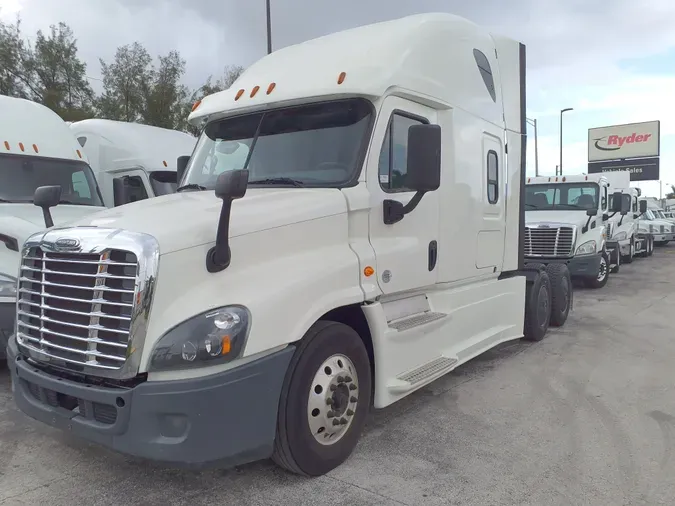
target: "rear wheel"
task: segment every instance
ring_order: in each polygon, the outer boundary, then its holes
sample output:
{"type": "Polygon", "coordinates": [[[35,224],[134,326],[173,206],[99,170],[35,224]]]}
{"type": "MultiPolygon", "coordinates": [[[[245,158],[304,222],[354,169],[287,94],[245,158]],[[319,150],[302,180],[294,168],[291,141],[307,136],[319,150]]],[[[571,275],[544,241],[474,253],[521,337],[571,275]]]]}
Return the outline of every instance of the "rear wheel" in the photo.
{"type": "Polygon", "coordinates": [[[526,294],[525,316],[524,331],[524,339],[528,341],[539,341],[543,339],[549,327],[551,316],[551,307],[552,297],[551,282],[549,276],[545,271],[539,271],[532,283],[527,283],[526,294]]]}
{"type": "Polygon", "coordinates": [[[559,264],[553,263],[546,266],[546,271],[549,276],[551,284],[552,297],[550,323],[551,326],[560,327],[565,323],[571,308],[573,295],[571,277],[568,269],[565,264],[559,264]]]}
{"type": "Polygon", "coordinates": [[[616,258],[616,264],[611,268],[610,272],[614,274],[615,273],[619,273],[620,271],[621,259],[621,255],[617,253],[616,258]]]}
{"type": "Polygon", "coordinates": [[[350,327],[341,323],[326,321],[319,321],[311,327],[296,350],[284,382],[279,408],[274,452],[272,457],[275,463],[293,473],[309,476],[323,475],[339,466],[350,456],[358,441],[364,426],[371,402],[371,371],[368,353],[358,333],[350,327]]]}

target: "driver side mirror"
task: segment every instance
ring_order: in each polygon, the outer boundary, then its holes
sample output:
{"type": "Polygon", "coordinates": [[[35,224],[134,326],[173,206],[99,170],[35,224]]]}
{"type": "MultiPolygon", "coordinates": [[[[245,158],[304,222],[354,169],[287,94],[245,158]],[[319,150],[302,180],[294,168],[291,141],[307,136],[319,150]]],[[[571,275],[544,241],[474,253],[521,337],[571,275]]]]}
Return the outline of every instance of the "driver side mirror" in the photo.
{"type": "Polygon", "coordinates": [[[622,195],[624,194],[620,192],[614,192],[612,195],[612,203],[609,209],[610,214],[611,213],[620,213],[621,211],[621,207],[623,199],[622,195]]]}
{"type": "Polygon", "coordinates": [[[646,213],[647,209],[647,202],[646,200],[642,200],[640,201],[639,202],[639,210],[640,214],[642,214],[646,213]]]}
{"type": "Polygon", "coordinates": [[[231,259],[231,251],[229,245],[229,225],[232,201],[244,197],[247,189],[249,174],[249,170],[231,170],[221,173],[218,177],[215,187],[215,195],[223,201],[217,231],[215,245],[207,252],[206,259],[207,272],[213,273],[221,271],[225,269],[229,266],[231,259]]]}
{"type": "Polygon", "coordinates": [[[34,205],[42,209],[44,221],[47,228],[50,228],[54,226],[53,220],[49,208],[57,206],[61,199],[62,190],[61,186],[42,186],[35,189],[33,200],[34,205]]]}
{"type": "Polygon", "coordinates": [[[597,213],[597,209],[587,209],[586,214],[587,216],[592,217],[596,215],[597,213]]]}
{"type": "Polygon", "coordinates": [[[413,211],[417,206],[426,192],[435,191],[440,187],[441,167],[441,129],[440,125],[422,124],[408,127],[407,167],[406,186],[416,192],[410,201],[405,205],[396,200],[390,199],[383,200],[383,216],[385,224],[393,224],[403,219],[405,215],[413,211]]]}
{"type": "Polygon", "coordinates": [[[177,184],[180,185],[182,179],[186,168],[189,161],[190,157],[189,155],[185,155],[177,157],[177,184]]]}

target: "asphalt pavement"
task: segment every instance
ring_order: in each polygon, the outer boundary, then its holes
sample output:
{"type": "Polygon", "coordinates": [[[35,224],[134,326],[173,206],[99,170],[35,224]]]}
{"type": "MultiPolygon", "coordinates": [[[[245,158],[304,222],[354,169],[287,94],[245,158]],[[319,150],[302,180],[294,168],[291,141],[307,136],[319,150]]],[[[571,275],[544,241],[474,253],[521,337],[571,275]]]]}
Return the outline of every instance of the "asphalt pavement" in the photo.
{"type": "Polygon", "coordinates": [[[395,405],[373,413],[358,448],[345,464],[325,477],[310,479],[289,475],[266,461],[227,471],[190,472],[170,469],[110,452],[29,419],[16,409],[11,398],[8,371],[0,365],[0,505],[182,505],[290,505],[295,506],[444,505],[671,505],[675,503],[675,311],[675,244],[657,249],[653,257],[622,266],[602,290],[576,289],[573,312],[564,328],[552,330],[541,343],[511,342],[483,355],[395,405]]]}

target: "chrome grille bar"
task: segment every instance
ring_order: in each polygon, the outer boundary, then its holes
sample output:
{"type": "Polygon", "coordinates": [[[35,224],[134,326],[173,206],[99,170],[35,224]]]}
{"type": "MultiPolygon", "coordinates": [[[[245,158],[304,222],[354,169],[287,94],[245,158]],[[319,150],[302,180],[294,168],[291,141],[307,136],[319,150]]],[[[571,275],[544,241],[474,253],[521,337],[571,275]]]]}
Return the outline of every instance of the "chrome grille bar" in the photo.
{"type": "Polygon", "coordinates": [[[574,227],[556,226],[543,227],[527,226],[525,232],[525,255],[529,257],[547,257],[551,258],[558,257],[569,257],[573,255],[575,232],[574,227]]]}

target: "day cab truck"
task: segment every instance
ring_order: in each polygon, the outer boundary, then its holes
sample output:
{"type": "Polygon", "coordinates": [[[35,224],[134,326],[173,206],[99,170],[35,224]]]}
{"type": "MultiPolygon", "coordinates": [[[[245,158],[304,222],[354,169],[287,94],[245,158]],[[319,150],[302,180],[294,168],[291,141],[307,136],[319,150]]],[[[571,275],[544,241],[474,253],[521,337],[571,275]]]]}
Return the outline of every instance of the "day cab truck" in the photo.
{"type": "Polygon", "coordinates": [[[15,403],[29,416],[120,452],[183,466],[232,465],[270,457],[287,471],[319,476],[342,464],[354,450],[370,409],[387,407],[498,344],[521,338],[542,340],[550,324],[562,326],[571,306],[568,271],[525,267],[523,252],[526,131],[525,46],[456,16],[431,13],[360,27],[277,50],[248,68],[230,88],[198,101],[188,120],[203,130],[182,174],[177,192],[111,209],[77,223],[32,235],[23,245],[16,332],[7,349],[15,403]]]}
{"type": "Polygon", "coordinates": [[[653,246],[665,246],[671,241],[675,240],[675,225],[668,221],[660,218],[655,214],[655,210],[652,203],[645,197],[640,199],[640,209],[645,211],[640,216],[638,225],[643,233],[649,233],[653,240],[653,246]]]}
{"type": "Polygon", "coordinates": [[[639,220],[646,210],[646,203],[640,200],[641,189],[630,186],[629,174],[622,172],[611,175],[625,175],[625,179],[620,186],[615,187],[615,191],[610,194],[610,207],[615,207],[621,211],[610,218],[613,225],[611,238],[609,244],[620,250],[622,262],[631,263],[634,257],[642,257],[651,256],[654,246],[654,237],[651,231],[639,227],[639,220]]]}
{"type": "Polygon", "coordinates": [[[526,221],[524,255],[528,263],[548,265],[553,264],[566,264],[571,276],[593,288],[602,288],[607,282],[611,269],[616,271],[620,263],[620,256],[617,249],[608,247],[608,228],[611,232],[609,195],[611,190],[609,178],[601,174],[528,177],[525,190],[526,221]]]}
{"type": "Polygon", "coordinates": [[[177,184],[177,159],[182,156],[189,156],[194,149],[197,139],[193,136],[185,132],[136,123],[101,119],[89,119],[71,123],[70,128],[86,154],[97,177],[106,207],[113,207],[140,200],[175,192],[177,184]]]}
{"type": "Polygon", "coordinates": [[[87,157],[66,124],[55,112],[40,104],[27,100],[0,95],[0,211],[0,357],[4,356],[6,342],[13,330],[16,308],[16,291],[21,245],[30,235],[51,225],[46,223],[43,211],[34,204],[34,195],[37,188],[42,186],[57,185],[62,189],[57,205],[51,212],[51,223],[63,224],[106,208],[94,173],[89,165],[87,157]]]}

